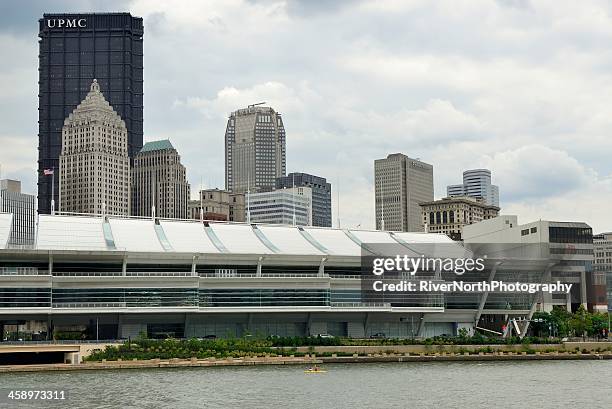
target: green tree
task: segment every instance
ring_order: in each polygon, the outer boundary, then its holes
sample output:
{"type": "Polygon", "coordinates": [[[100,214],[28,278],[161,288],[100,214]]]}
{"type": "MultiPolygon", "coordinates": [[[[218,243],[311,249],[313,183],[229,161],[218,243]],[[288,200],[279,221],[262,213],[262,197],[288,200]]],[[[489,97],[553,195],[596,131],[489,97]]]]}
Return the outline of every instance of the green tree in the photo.
{"type": "Polygon", "coordinates": [[[532,317],[531,329],[534,335],[539,337],[546,336],[550,336],[550,329],[552,325],[553,318],[550,313],[546,312],[535,312],[532,317]]]}
{"type": "Polygon", "coordinates": [[[592,333],[588,335],[601,335],[603,330],[608,328],[608,313],[595,313],[591,315],[592,323],[592,333]]]}
{"type": "Polygon", "coordinates": [[[580,336],[584,337],[586,334],[593,333],[593,325],[591,315],[584,307],[582,304],[581,304],[576,312],[572,316],[569,321],[569,325],[575,336],[580,336]]]}
{"type": "Polygon", "coordinates": [[[572,316],[565,308],[558,306],[554,306],[550,314],[551,320],[551,324],[553,328],[553,334],[560,337],[564,337],[569,335],[570,331],[569,321],[572,316]]]}

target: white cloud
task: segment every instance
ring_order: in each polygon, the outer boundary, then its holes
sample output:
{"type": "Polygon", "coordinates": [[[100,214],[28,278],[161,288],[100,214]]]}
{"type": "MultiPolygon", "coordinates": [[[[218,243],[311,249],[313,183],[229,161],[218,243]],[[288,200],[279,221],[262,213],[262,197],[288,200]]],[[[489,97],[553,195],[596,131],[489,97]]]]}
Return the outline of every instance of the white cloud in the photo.
{"type": "MultiPolygon", "coordinates": [[[[523,0],[432,2],[427,1],[325,2],[223,0],[167,2],[159,0],[135,0],[130,11],[145,18],[145,139],[170,138],[181,153],[193,186],[197,187],[201,177],[206,185],[223,185],[223,137],[229,112],[264,100],[283,115],[287,132],[288,170],[311,172],[327,177],[334,185],[340,179],[342,224],[373,227],[373,160],[398,151],[434,164],[437,197],[445,195],[446,184],[459,182],[464,168],[489,166],[500,187],[503,211],[518,213],[524,221],[540,218],[586,220],[598,231],[612,228],[612,218],[605,209],[611,201],[612,99],[611,6],[605,1],[576,2],[548,0],[533,2],[523,0]]],[[[0,51],[9,63],[0,67],[0,142],[0,159],[6,172],[27,177],[36,167],[36,34],[6,34],[0,29],[0,51]]]]}

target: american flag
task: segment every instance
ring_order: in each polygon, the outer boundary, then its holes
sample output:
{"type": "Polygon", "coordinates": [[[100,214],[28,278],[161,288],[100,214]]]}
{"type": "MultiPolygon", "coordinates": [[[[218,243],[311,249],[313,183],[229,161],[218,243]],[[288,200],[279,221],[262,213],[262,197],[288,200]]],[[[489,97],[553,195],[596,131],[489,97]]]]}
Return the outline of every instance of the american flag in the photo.
{"type": "Polygon", "coordinates": [[[45,176],[52,175],[54,174],[54,170],[52,169],[44,169],[44,171],[43,171],[45,176]]]}

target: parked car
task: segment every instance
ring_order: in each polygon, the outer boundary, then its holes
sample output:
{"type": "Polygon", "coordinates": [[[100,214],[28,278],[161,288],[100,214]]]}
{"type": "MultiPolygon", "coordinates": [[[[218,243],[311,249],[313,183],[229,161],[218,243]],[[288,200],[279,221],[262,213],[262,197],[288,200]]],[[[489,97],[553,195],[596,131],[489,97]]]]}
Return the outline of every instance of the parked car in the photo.
{"type": "Polygon", "coordinates": [[[370,336],[371,339],[384,339],[386,338],[386,334],[381,332],[377,333],[375,333],[370,336]]]}
{"type": "Polygon", "coordinates": [[[213,334],[208,335],[204,336],[204,339],[217,339],[217,336],[213,334]]]}
{"type": "Polygon", "coordinates": [[[317,336],[321,338],[335,338],[335,336],[332,336],[334,335],[323,333],[325,334],[318,334],[317,336]]]}

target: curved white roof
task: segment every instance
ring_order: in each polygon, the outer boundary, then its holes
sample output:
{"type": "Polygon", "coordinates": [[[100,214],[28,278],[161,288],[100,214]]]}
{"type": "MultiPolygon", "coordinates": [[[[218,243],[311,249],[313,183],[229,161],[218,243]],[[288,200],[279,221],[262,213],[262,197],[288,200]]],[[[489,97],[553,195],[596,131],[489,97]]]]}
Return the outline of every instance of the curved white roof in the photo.
{"type": "Polygon", "coordinates": [[[121,250],[137,252],[161,252],[165,251],[155,231],[154,223],[149,219],[131,219],[109,218],[109,220],[115,244],[117,250],[121,250]]]}
{"type": "Polygon", "coordinates": [[[61,216],[39,215],[39,219],[37,241],[36,245],[38,249],[47,250],[60,250],[67,249],[96,251],[97,250],[107,250],[107,247],[103,232],[103,221],[102,217],[61,216]]]}
{"type": "MultiPolygon", "coordinates": [[[[361,257],[361,243],[392,244],[401,244],[409,248],[422,247],[427,251],[431,244],[450,245],[459,252],[464,251],[462,246],[443,235],[424,233],[392,233],[383,231],[345,230],[328,228],[269,225],[231,224],[220,222],[209,222],[204,225],[196,220],[161,220],[156,224],[150,219],[109,217],[79,216],[40,215],[39,220],[36,248],[43,250],[85,250],[96,251],[115,250],[133,252],[170,252],[216,254],[273,254],[288,255],[361,257]]],[[[0,214],[0,248],[4,248],[8,239],[11,214],[0,214]]]]}
{"type": "Polygon", "coordinates": [[[449,244],[455,243],[451,238],[444,234],[432,233],[410,232],[394,232],[393,235],[397,237],[401,240],[407,243],[445,243],[449,244]]]}
{"type": "Polygon", "coordinates": [[[384,231],[360,231],[356,230],[354,231],[350,231],[360,242],[365,243],[378,243],[399,244],[388,232],[384,231]]]}
{"type": "Polygon", "coordinates": [[[227,250],[231,253],[254,254],[272,254],[275,252],[266,246],[256,235],[253,230],[252,226],[245,224],[215,224],[211,223],[210,228],[227,250]]]}
{"type": "Polygon", "coordinates": [[[0,213],[0,248],[6,248],[9,239],[11,227],[12,218],[12,214],[8,213],[0,213]]]}
{"type": "Polygon", "coordinates": [[[257,227],[265,236],[272,243],[284,254],[308,255],[315,254],[324,255],[325,253],[318,249],[303,236],[297,228],[289,228],[281,226],[262,225],[257,227]]]}
{"type": "Polygon", "coordinates": [[[357,243],[350,239],[346,233],[342,230],[336,229],[310,228],[304,228],[305,231],[315,240],[329,250],[330,253],[335,255],[352,256],[361,256],[361,248],[357,243]]]}
{"type": "Polygon", "coordinates": [[[219,251],[206,234],[204,227],[201,223],[162,220],[160,223],[167,238],[175,251],[180,252],[209,253],[219,253],[219,251]]]}

